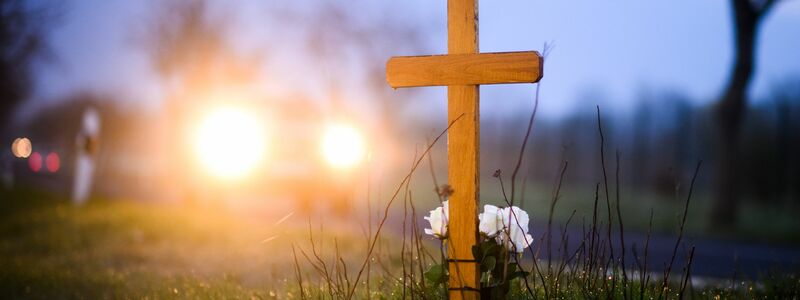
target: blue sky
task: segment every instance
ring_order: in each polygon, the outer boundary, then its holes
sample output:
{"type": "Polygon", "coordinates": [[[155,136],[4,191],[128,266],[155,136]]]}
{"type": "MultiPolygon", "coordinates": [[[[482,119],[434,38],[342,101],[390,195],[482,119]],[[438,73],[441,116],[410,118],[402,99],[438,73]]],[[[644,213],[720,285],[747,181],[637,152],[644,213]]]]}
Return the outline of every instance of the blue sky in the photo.
{"type": "MultiPolygon", "coordinates": [[[[601,104],[622,112],[629,111],[635,104],[636,97],[643,89],[679,91],[700,104],[709,103],[718,95],[727,76],[732,58],[732,27],[728,2],[723,0],[619,1],[533,1],[529,0],[495,1],[484,0],[480,4],[480,51],[540,50],[546,41],[556,46],[546,62],[542,91],[541,114],[548,119],[568,114],[584,104],[579,96],[593,93],[601,104]]],[[[60,25],[50,34],[57,61],[38,70],[36,103],[53,101],[73,91],[88,90],[124,94],[126,99],[149,105],[160,101],[161,93],[147,62],[135,44],[135,31],[142,26],[156,1],[66,1],[66,10],[60,25]]],[[[762,25],[757,54],[757,66],[752,94],[756,98],[766,95],[774,85],[789,78],[800,78],[800,1],[785,1],[778,4],[762,25]]],[[[424,25],[429,43],[427,55],[446,51],[446,1],[410,0],[392,4],[391,10],[404,22],[424,25]]],[[[261,1],[229,1],[227,9],[237,17],[237,39],[244,44],[264,42],[276,43],[276,39],[266,41],[261,37],[264,30],[280,37],[281,26],[268,19],[261,1]]],[[[533,88],[529,85],[503,85],[482,88],[482,105],[485,115],[501,115],[518,111],[521,105],[528,105],[533,88]]],[[[370,13],[375,7],[354,7],[354,12],[370,13]]],[[[422,95],[444,96],[443,89],[435,89],[422,95]]],[[[301,1],[299,5],[313,5],[314,1],[301,1]]],[[[291,49],[291,38],[282,45],[291,49]]],[[[299,62],[301,70],[312,68],[299,62]]],[[[443,104],[436,104],[435,109],[443,109],[443,104]]],[[[369,6],[381,6],[380,1],[369,6]]]]}

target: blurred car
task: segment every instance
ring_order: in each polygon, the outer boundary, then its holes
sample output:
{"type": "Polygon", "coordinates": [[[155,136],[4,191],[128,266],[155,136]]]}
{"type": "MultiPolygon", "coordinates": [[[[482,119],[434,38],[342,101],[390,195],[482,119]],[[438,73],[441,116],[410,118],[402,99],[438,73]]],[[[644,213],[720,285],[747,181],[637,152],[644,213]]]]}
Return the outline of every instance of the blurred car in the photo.
{"type": "Polygon", "coordinates": [[[304,100],[290,101],[238,102],[208,103],[195,110],[186,121],[188,125],[184,135],[188,135],[190,140],[188,152],[192,152],[192,167],[185,170],[194,169],[200,173],[194,176],[192,188],[197,190],[195,196],[255,198],[259,201],[292,201],[302,212],[311,212],[317,206],[344,216],[348,211],[359,179],[363,178],[364,164],[368,154],[366,134],[352,119],[317,109],[313,102],[304,100]]]}
{"type": "Polygon", "coordinates": [[[178,114],[167,111],[157,115],[111,108],[114,104],[100,106],[103,130],[99,140],[88,140],[79,136],[80,115],[90,101],[69,101],[43,110],[27,121],[17,132],[31,139],[34,148],[30,158],[13,160],[13,170],[20,183],[70,195],[73,183],[75,156],[79,149],[90,147],[98,156],[93,193],[116,198],[159,199],[183,201],[238,201],[242,199],[254,199],[265,203],[288,204],[303,212],[311,212],[317,208],[343,215],[348,213],[360,179],[365,178],[365,164],[368,154],[367,134],[355,119],[320,109],[312,100],[289,101],[195,102],[179,107],[178,114]],[[48,157],[58,156],[58,167],[48,171],[48,157]]]}

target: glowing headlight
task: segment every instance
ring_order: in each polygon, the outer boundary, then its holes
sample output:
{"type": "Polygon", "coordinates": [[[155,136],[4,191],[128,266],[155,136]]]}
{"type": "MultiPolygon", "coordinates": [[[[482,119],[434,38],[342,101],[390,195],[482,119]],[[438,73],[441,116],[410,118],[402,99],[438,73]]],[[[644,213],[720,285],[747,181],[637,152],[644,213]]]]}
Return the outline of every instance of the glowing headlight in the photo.
{"type": "Polygon", "coordinates": [[[212,174],[218,177],[233,179],[241,177],[248,173],[261,162],[266,147],[265,136],[262,126],[256,116],[245,109],[227,107],[215,110],[208,114],[201,122],[194,136],[193,142],[196,155],[200,163],[206,167],[212,174]]]}
{"type": "Polygon", "coordinates": [[[366,152],[366,148],[364,140],[360,133],[356,129],[352,127],[339,124],[340,125],[333,125],[327,128],[322,141],[322,154],[330,165],[337,168],[348,168],[353,167],[360,163],[364,158],[366,152]]]}

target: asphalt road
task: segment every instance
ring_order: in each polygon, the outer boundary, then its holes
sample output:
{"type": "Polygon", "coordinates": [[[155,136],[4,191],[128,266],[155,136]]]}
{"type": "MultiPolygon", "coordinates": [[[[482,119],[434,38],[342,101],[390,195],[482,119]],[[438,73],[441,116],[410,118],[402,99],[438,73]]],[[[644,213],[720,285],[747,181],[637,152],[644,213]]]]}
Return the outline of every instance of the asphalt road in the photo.
{"type": "MultiPolygon", "coordinates": [[[[673,266],[673,272],[682,272],[689,251],[693,245],[695,249],[691,270],[693,275],[720,279],[743,278],[755,279],[769,272],[782,273],[800,273],[800,248],[792,248],[763,244],[746,243],[699,238],[688,238],[684,237],[683,242],[679,245],[673,266]]],[[[649,243],[648,258],[648,269],[653,272],[663,272],[672,257],[677,237],[668,235],[651,235],[649,243]]],[[[643,255],[643,247],[647,238],[646,234],[631,232],[627,232],[624,236],[626,247],[626,265],[631,266],[635,265],[632,248],[635,243],[639,255],[643,255]]],[[[573,253],[580,246],[582,230],[578,228],[567,229],[566,235],[568,242],[569,253],[573,253]]],[[[561,243],[561,232],[553,228],[553,253],[555,258],[561,258],[561,253],[557,248],[561,243]]],[[[621,254],[618,231],[611,234],[615,244],[614,250],[617,257],[621,254]]],[[[549,258],[546,247],[544,243],[539,258],[549,258]]],[[[545,224],[533,225],[533,228],[546,228],[545,224]]],[[[606,231],[602,231],[602,238],[606,240],[606,231]]],[[[542,231],[536,235],[541,237],[542,231]]]]}

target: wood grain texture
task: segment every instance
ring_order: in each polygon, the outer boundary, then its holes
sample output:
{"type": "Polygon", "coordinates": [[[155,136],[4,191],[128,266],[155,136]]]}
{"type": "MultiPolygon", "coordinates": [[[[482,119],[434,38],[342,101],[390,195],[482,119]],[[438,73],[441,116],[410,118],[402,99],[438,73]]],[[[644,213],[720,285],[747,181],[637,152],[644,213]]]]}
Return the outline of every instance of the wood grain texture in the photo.
{"type": "MultiPolygon", "coordinates": [[[[477,221],[479,184],[478,180],[479,168],[479,111],[478,86],[470,85],[466,86],[448,86],[448,118],[451,122],[460,116],[463,116],[451,126],[448,132],[448,182],[454,190],[449,200],[449,220],[448,233],[450,237],[448,247],[448,259],[473,260],[471,247],[477,243],[477,221]]],[[[473,262],[450,262],[450,287],[468,287],[479,288],[477,264],[473,262]]],[[[451,291],[451,299],[474,299],[470,297],[462,297],[461,291],[451,291]]]]}
{"type": "Polygon", "coordinates": [[[394,88],[429,86],[522,83],[533,83],[539,81],[542,76],[542,59],[538,52],[534,51],[512,52],[488,53],[458,54],[424,56],[416,56],[394,57],[387,62],[386,69],[387,82],[394,88]]]}
{"type": "MultiPolygon", "coordinates": [[[[450,237],[448,248],[448,258],[470,260],[474,258],[470,247],[477,244],[477,222],[479,159],[479,87],[475,85],[457,85],[448,87],[448,122],[452,122],[464,114],[448,131],[448,181],[453,189],[449,204],[449,219],[448,233],[450,237]]],[[[448,54],[467,54],[478,53],[478,31],[477,0],[448,0],[448,54]]],[[[449,288],[480,288],[477,264],[473,262],[450,262],[449,267],[449,288]]],[[[472,290],[449,290],[450,299],[479,299],[479,292],[472,290]]]]}

